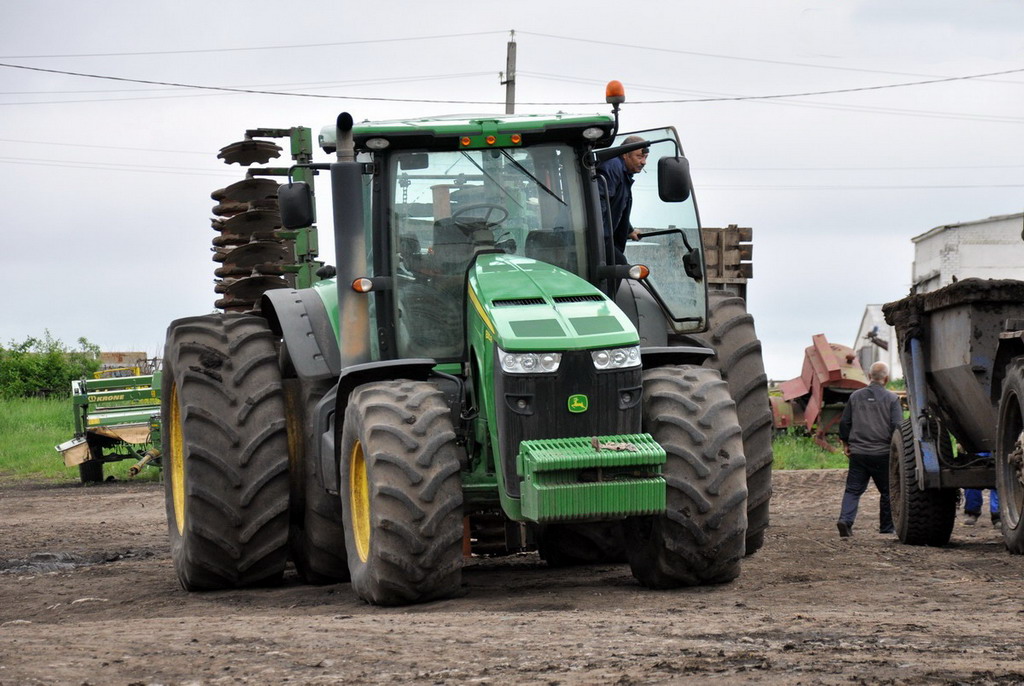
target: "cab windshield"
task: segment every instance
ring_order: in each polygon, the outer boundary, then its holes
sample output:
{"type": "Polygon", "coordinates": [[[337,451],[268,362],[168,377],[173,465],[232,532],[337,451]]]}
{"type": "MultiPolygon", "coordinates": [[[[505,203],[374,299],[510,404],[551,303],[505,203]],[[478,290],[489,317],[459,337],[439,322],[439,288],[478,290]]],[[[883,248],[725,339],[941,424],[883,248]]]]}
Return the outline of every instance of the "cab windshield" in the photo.
{"type": "Polygon", "coordinates": [[[586,224],[579,167],[572,147],[552,144],[520,148],[431,152],[399,151],[390,156],[391,205],[390,212],[391,244],[397,256],[392,260],[399,355],[433,357],[440,360],[461,357],[463,344],[464,278],[474,253],[495,250],[544,261],[586,278],[586,224]]]}

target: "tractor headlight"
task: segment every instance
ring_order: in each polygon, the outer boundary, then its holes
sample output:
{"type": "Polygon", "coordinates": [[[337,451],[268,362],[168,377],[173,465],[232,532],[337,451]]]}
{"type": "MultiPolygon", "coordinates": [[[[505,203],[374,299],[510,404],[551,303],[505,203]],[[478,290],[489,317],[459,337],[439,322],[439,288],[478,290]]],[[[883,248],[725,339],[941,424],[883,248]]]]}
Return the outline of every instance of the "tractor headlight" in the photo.
{"type": "Polygon", "coordinates": [[[595,368],[599,370],[628,368],[639,366],[641,362],[639,346],[629,346],[631,347],[596,350],[590,351],[595,368]]]}
{"type": "Polygon", "coordinates": [[[507,352],[498,347],[497,354],[501,368],[504,372],[514,374],[525,374],[552,373],[558,370],[561,359],[561,353],[551,352],[507,352]]]}

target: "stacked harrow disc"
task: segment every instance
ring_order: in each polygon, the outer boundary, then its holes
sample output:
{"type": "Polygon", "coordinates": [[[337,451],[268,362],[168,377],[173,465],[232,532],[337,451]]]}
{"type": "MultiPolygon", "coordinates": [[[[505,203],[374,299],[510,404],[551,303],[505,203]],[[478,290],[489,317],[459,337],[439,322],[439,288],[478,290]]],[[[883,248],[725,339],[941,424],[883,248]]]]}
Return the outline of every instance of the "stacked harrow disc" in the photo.
{"type": "MultiPolygon", "coordinates": [[[[294,276],[285,266],[296,264],[294,242],[277,235],[282,228],[277,198],[278,182],[271,179],[251,177],[252,170],[245,179],[213,192],[211,197],[219,203],[213,207],[212,228],[219,233],[213,239],[213,260],[221,265],[215,269],[215,292],[221,296],[214,305],[226,312],[252,312],[258,310],[260,298],[265,291],[278,288],[294,287],[294,276]]],[[[281,148],[273,142],[247,139],[222,148],[218,156],[228,164],[236,163],[246,167],[255,163],[265,164],[269,159],[279,157],[281,148]]]]}

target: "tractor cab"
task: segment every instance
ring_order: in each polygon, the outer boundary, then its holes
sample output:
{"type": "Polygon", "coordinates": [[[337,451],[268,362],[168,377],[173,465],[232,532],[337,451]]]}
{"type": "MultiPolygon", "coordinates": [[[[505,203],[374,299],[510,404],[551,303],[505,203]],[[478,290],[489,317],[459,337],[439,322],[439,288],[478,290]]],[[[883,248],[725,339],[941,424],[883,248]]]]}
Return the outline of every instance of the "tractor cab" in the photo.
{"type": "MultiPolygon", "coordinates": [[[[374,319],[365,360],[431,358],[441,363],[462,361],[466,354],[467,276],[478,255],[495,254],[521,258],[514,263],[528,270],[554,267],[591,285],[575,287],[579,295],[602,293],[621,302],[637,327],[639,310],[660,309],[672,332],[698,332],[706,326],[706,291],[701,268],[701,241],[697,208],[676,130],[669,128],[615,135],[610,117],[566,117],[513,116],[439,119],[358,124],[353,131],[353,145],[363,170],[362,222],[349,222],[361,235],[338,235],[339,264],[352,261],[350,246],[365,243],[367,258],[352,278],[369,277],[373,283],[367,316],[374,319]],[[642,233],[642,240],[628,242],[629,262],[649,268],[633,272],[614,265],[605,236],[607,187],[598,165],[615,156],[627,136],[641,136],[650,150],[650,165],[633,179],[632,225],[642,233]],[[640,273],[643,283],[623,284],[640,273]],[[527,268],[531,260],[546,265],[527,268]]],[[[336,151],[337,131],[327,126],[320,134],[320,143],[327,152],[336,151]]],[[[648,339],[663,344],[667,335],[655,333],[648,339]]],[[[340,278],[343,302],[350,280],[340,278]]]]}

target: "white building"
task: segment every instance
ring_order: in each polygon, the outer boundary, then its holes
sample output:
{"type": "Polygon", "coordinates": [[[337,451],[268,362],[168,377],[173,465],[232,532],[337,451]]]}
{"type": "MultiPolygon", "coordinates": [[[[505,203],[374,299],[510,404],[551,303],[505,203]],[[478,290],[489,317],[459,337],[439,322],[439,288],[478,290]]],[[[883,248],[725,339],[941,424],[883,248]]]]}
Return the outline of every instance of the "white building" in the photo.
{"type": "MultiPolygon", "coordinates": [[[[985,219],[936,227],[911,239],[915,246],[914,261],[912,267],[912,283],[918,293],[932,291],[952,283],[954,278],[961,279],[972,277],[983,278],[1024,280],[1024,212],[1014,214],[995,216],[985,219]]],[[[889,365],[891,378],[899,378],[903,376],[895,330],[885,322],[880,305],[867,305],[853,346],[865,371],[875,361],[884,361],[889,365]],[[888,345],[888,350],[873,342],[872,338],[888,345]]]]}
{"type": "Polygon", "coordinates": [[[873,304],[866,307],[856,338],[852,347],[856,353],[862,369],[867,372],[871,364],[880,361],[884,362],[890,367],[890,378],[895,379],[903,377],[898,345],[895,329],[885,322],[881,304],[873,304]]]}
{"type": "Polygon", "coordinates": [[[1024,212],[1015,214],[990,217],[986,219],[936,227],[911,239],[915,246],[915,255],[912,270],[912,283],[918,292],[932,291],[952,283],[954,275],[957,279],[973,277],[991,279],[1011,279],[1024,280],[1024,212]]]}

